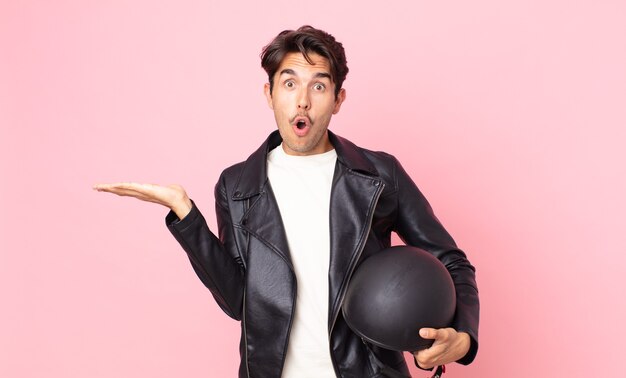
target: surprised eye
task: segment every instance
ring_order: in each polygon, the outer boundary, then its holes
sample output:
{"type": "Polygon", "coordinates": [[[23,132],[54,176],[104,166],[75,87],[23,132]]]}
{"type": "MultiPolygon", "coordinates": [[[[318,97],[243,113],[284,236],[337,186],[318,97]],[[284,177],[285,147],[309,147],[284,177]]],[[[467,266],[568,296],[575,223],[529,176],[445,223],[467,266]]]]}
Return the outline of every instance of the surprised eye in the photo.
{"type": "Polygon", "coordinates": [[[293,81],[289,80],[290,81],[286,81],[284,85],[286,85],[284,86],[288,88],[292,88],[296,85],[295,84],[293,81]]]}
{"type": "Polygon", "coordinates": [[[315,84],[313,88],[318,91],[322,91],[326,88],[325,87],[323,84],[319,83],[316,83],[318,84],[315,84]]]}

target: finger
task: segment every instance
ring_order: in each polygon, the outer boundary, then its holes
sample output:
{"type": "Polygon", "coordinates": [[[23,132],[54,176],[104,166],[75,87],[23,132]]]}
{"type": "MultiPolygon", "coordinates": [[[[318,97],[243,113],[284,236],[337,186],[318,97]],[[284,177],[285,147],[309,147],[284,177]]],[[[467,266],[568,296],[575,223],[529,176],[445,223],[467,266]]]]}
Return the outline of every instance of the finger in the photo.
{"type": "Polygon", "coordinates": [[[116,190],[106,191],[119,196],[134,198],[147,202],[154,203],[165,206],[167,206],[167,204],[158,198],[148,195],[142,194],[144,193],[129,190],[119,189],[114,189],[116,190]]]}
{"type": "Polygon", "coordinates": [[[434,354],[427,349],[424,349],[414,353],[414,357],[420,368],[424,369],[428,369],[432,368],[435,364],[434,363],[434,354]]]}
{"type": "Polygon", "coordinates": [[[115,194],[121,196],[127,196],[134,197],[142,199],[146,197],[147,197],[144,193],[133,190],[126,189],[114,187],[115,188],[105,188],[98,191],[100,191],[115,194]]]}
{"type": "Polygon", "coordinates": [[[107,186],[107,184],[94,184],[92,187],[93,190],[95,190],[99,191],[107,186]]]}
{"type": "Polygon", "coordinates": [[[124,183],[109,183],[105,184],[97,184],[93,185],[92,189],[99,191],[109,191],[112,189],[117,188],[121,188],[124,183]]]}
{"type": "Polygon", "coordinates": [[[148,194],[153,190],[153,186],[147,184],[143,184],[128,182],[122,182],[124,183],[101,184],[97,184],[93,186],[93,190],[116,193],[123,191],[134,191],[140,193],[148,194]]]}
{"type": "Polygon", "coordinates": [[[413,354],[420,367],[427,369],[450,362],[446,359],[449,352],[449,345],[446,343],[440,343],[436,340],[435,343],[429,348],[421,350],[413,354]]]}
{"type": "Polygon", "coordinates": [[[438,330],[433,328],[422,328],[419,330],[419,334],[422,338],[427,339],[436,339],[438,334],[438,330]]]}
{"type": "Polygon", "coordinates": [[[437,356],[441,354],[446,352],[450,345],[446,342],[440,341],[439,339],[435,339],[435,340],[431,346],[427,348],[421,350],[422,354],[426,356],[437,356]]]}
{"type": "Polygon", "coordinates": [[[122,189],[139,191],[144,192],[151,188],[149,184],[142,184],[134,182],[122,182],[120,183],[110,184],[114,187],[122,189]]]}
{"type": "Polygon", "coordinates": [[[119,188],[134,188],[143,186],[146,184],[142,184],[134,182],[117,182],[115,183],[106,183],[96,184],[92,187],[95,189],[106,188],[118,187],[119,188]]]}
{"type": "MultiPolygon", "coordinates": [[[[434,339],[436,343],[439,343],[446,342],[453,336],[454,330],[450,328],[446,328],[436,329],[429,328],[425,334],[429,336],[427,337],[422,336],[423,338],[434,339]]],[[[421,329],[420,331],[420,337],[422,334],[421,329]]]]}
{"type": "Polygon", "coordinates": [[[110,184],[112,185],[100,186],[95,190],[102,192],[106,192],[122,196],[127,196],[136,197],[142,199],[147,198],[145,197],[150,197],[150,194],[146,191],[134,189],[129,189],[127,185],[110,184]]]}
{"type": "Polygon", "coordinates": [[[93,189],[98,191],[109,192],[116,192],[120,191],[129,190],[120,183],[115,183],[117,184],[98,184],[93,186],[93,189]]]}

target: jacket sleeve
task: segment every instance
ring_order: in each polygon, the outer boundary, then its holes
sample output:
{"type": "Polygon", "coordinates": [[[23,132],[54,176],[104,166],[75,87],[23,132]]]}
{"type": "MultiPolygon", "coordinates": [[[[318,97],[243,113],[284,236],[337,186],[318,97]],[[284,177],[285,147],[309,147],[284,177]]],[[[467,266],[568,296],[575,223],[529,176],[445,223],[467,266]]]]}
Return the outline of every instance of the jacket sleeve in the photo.
{"type": "Polygon", "coordinates": [[[457,302],[455,316],[452,327],[458,331],[469,333],[471,340],[471,344],[469,352],[457,362],[466,365],[472,362],[477,354],[478,344],[479,304],[478,291],[475,276],[475,269],[468,260],[464,252],[459,249],[450,235],[435,216],[429,203],[402,167],[395,158],[395,172],[394,179],[398,197],[397,214],[395,225],[395,231],[406,244],[414,246],[430,252],[444,264],[450,273],[455,285],[457,302]]]}
{"type": "Polygon", "coordinates": [[[205,219],[194,203],[191,212],[181,220],[171,211],[166,217],[166,224],[168,228],[187,254],[194,270],[202,282],[211,292],[216,301],[225,313],[236,320],[240,320],[242,315],[242,304],[244,288],[244,277],[245,271],[237,250],[234,239],[233,229],[225,190],[220,181],[215,190],[217,220],[220,238],[216,237],[209,229],[205,219]]]}

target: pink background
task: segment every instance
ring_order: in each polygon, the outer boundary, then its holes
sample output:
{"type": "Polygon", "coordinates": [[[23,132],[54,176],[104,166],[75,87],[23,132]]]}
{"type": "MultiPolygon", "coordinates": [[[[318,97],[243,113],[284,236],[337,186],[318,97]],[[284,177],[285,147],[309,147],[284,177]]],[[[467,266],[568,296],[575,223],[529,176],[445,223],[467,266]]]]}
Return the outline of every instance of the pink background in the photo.
{"type": "Polygon", "coordinates": [[[626,259],[624,222],[626,182],[626,4],[622,1],[493,0],[463,1],[388,1],[369,6],[360,1],[265,2],[170,1],[1,1],[0,17],[0,377],[235,377],[238,361],[239,324],[224,315],[195,276],[183,252],[164,226],[165,208],[91,191],[93,183],[129,180],[183,184],[214,227],[212,188],[222,168],[246,158],[276,126],[261,92],[265,78],[258,56],[261,48],[279,31],[308,23],[332,32],[346,46],[350,71],[345,87],[349,96],[330,128],[363,146],[396,154],[428,197],[438,215],[477,267],[482,305],[479,356],[471,367],[449,366],[450,377],[588,377],[600,372],[607,377],[623,376],[626,259]]]}

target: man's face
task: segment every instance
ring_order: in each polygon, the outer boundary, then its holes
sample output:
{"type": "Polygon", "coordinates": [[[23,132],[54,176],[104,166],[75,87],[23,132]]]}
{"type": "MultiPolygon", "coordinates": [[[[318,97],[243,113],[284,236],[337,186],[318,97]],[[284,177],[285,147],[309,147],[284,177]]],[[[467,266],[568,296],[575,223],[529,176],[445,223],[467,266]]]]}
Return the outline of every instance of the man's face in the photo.
{"type": "Polygon", "coordinates": [[[327,129],[333,114],[338,112],[345,97],[345,92],[343,88],[335,97],[335,83],[331,80],[329,60],[311,52],[308,56],[314,64],[309,64],[300,52],[286,54],[273,78],[273,89],[271,95],[269,84],[265,84],[265,93],[269,106],[273,109],[278,128],[283,141],[283,147],[286,153],[292,155],[310,155],[322,153],[329,151],[333,148],[328,138],[327,129]]]}

